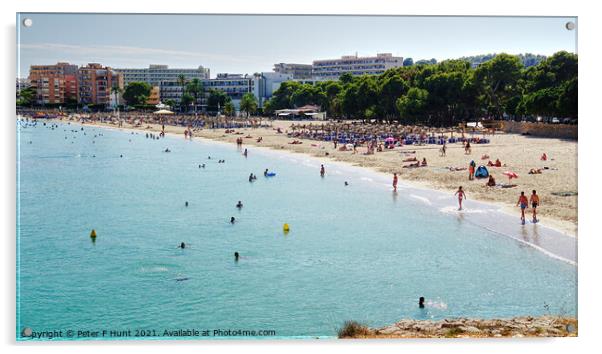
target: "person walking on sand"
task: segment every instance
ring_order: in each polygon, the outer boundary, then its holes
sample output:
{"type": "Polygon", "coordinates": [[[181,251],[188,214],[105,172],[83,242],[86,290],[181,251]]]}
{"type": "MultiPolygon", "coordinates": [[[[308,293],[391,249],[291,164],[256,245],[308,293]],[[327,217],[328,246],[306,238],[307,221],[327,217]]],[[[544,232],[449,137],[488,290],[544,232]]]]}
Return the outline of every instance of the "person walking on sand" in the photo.
{"type": "Polygon", "coordinates": [[[524,191],[521,191],[521,192],[520,196],[516,205],[519,206],[520,204],[521,214],[521,221],[524,226],[525,223],[525,209],[529,208],[528,207],[528,200],[526,196],[524,195],[524,191]]]}
{"type": "Polygon", "coordinates": [[[462,186],[459,186],[458,190],[453,194],[458,196],[459,209],[457,210],[461,211],[462,209],[462,203],[464,198],[465,200],[466,196],[466,195],[462,188],[462,186]]]}
{"type": "Polygon", "coordinates": [[[325,173],[325,169],[323,164],[322,163],[320,170],[320,176],[323,177],[324,177],[325,173]]]}
{"type": "Polygon", "coordinates": [[[537,195],[536,190],[533,190],[529,202],[531,203],[532,209],[533,223],[537,223],[538,222],[537,215],[537,207],[539,206],[540,202],[539,196],[537,195]]]}
{"type": "Polygon", "coordinates": [[[473,180],[475,172],[476,164],[473,159],[472,161],[469,163],[469,169],[468,167],[469,175],[469,180],[473,180]]]}
{"type": "Polygon", "coordinates": [[[395,174],[394,172],[393,180],[393,184],[394,192],[397,192],[398,177],[396,172],[395,174]]]}
{"type": "Polygon", "coordinates": [[[446,155],[446,151],[447,149],[446,144],[444,141],[443,145],[440,150],[441,154],[441,157],[445,157],[446,155]]]}

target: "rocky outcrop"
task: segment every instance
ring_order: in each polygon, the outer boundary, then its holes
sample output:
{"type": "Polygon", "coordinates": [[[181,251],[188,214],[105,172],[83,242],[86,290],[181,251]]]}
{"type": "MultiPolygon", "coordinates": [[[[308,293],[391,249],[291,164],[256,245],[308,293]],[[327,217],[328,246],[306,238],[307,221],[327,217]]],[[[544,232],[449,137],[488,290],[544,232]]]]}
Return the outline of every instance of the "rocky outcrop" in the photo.
{"type": "Polygon", "coordinates": [[[510,319],[470,319],[466,318],[448,319],[439,321],[419,320],[402,320],[392,325],[374,329],[368,328],[364,331],[357,331],[355,338],[469,338],[506,337],[576,337],[578,328],[576,318],[552,316],[543,316],[541,317],[518,317],[510,319]]]}

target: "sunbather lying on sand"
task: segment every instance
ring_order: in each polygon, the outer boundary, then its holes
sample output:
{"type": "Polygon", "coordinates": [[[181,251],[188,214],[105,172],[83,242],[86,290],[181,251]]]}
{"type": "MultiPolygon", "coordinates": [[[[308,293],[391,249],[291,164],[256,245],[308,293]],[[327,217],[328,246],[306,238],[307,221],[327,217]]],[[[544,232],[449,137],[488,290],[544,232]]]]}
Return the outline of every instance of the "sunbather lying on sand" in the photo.
{"type": "Polygon", "coordinates": [[[497,158],[494,164],[491,160],[488,161],[487,166],[494,167],[502,167],[502,164],[500,160],[498,159],[497,158]]]}
{"type": "Polygon", "coordinates": [[[412,157],[414,158],[407,158],[402,161],[403,162],[411,162],[418,161],[416,157],[412,157]]]}
{"type": "Polygon", "coordinates": [[[532,168],[531,170],[530,168],[529,174],[541,174],[542,172],[542,170],[540,169],[536,169],[532,168]]]}
{"type": "Polygon", "coordinates": [[[417,161],[417,162],[412,164],[403,166],[403,168],[414,168],[426,166],[426,165],[421,166],[421,163],[417,161]]]}
{"type": "Polygon", "coordinates": [[[294,141],[288,143],[291,144],[302,144],[302,142],[298,140],[294,140],[294,141]]]}
{"type": "Polygon", "coordinates": [[[490,157],[489,155],[485,154],[481,156],[481,159],[484,160],[491,158],[490,157]]]}

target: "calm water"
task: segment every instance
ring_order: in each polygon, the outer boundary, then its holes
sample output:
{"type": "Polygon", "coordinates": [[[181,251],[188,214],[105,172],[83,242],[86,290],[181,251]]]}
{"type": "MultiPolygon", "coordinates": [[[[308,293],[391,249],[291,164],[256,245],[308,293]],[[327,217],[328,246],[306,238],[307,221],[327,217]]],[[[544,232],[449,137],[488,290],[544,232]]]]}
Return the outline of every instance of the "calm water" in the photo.
{"type": "Polygon", "coordinates": [[[39,125],[20,129],[20,172],[18,198],[18,283],[17,336],[25,326],[37,330],[126,330],[207,329],[275,330],[278,337],[307,336],[333,336],[344,321],[352,319],[374,326],[389,324],[402,318],[491,317],[554,314],[576,315],[576,266],[554,259],[504,236],[490,232],[411,197],[407,189],[393,197],[390,187],[355,169],[327,165],[327,178],[319,178],[319,162],[304,156],[264,151],[250,147],[248,159],[233,145],[186,140],[177,136],[153,141],[140,133],[67,125],[54,129],[39,125]],[[420,295],[433,302],[425,311],[416,307],[420,295]],[[274,178],[263,178],[265,167],[278,173],[274,178]],[[88,236],[94,227],[98,240],[93,244],[88,236]],[[290,223],[291,233],[283,234],[282,223],[290,223]],[[259,176],[255,183],[247,182],[251,171],[259,176]],[[234,206],[239,199],[245,204],[241,211],[234,206]],[[183,240],[189,247],[183,250],[176,248],[183,240]],[[233,252],[242,254],[239,263],[234,261],[233,252]],[[228,221],[232,215],[238,221],[233,225],[228,221]]]}

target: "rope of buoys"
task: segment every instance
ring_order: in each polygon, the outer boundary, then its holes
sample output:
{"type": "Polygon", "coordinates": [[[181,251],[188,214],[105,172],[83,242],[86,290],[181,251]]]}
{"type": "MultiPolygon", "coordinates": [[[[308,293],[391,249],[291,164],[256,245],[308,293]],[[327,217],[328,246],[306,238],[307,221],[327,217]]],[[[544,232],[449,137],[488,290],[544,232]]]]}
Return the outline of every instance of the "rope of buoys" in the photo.
{"type": "Polygon", "coordinates": [[[95,239],[97,236],[95,229],[92,229],[91,233],[90,234],[90,238],[91,238],[95,239]]]}
{"type": "Polygon", "coordinates": [[[289,232],[290,230],[289,224],[285,223],[283,226],[283,231],[285,232],[289,232]]]}

